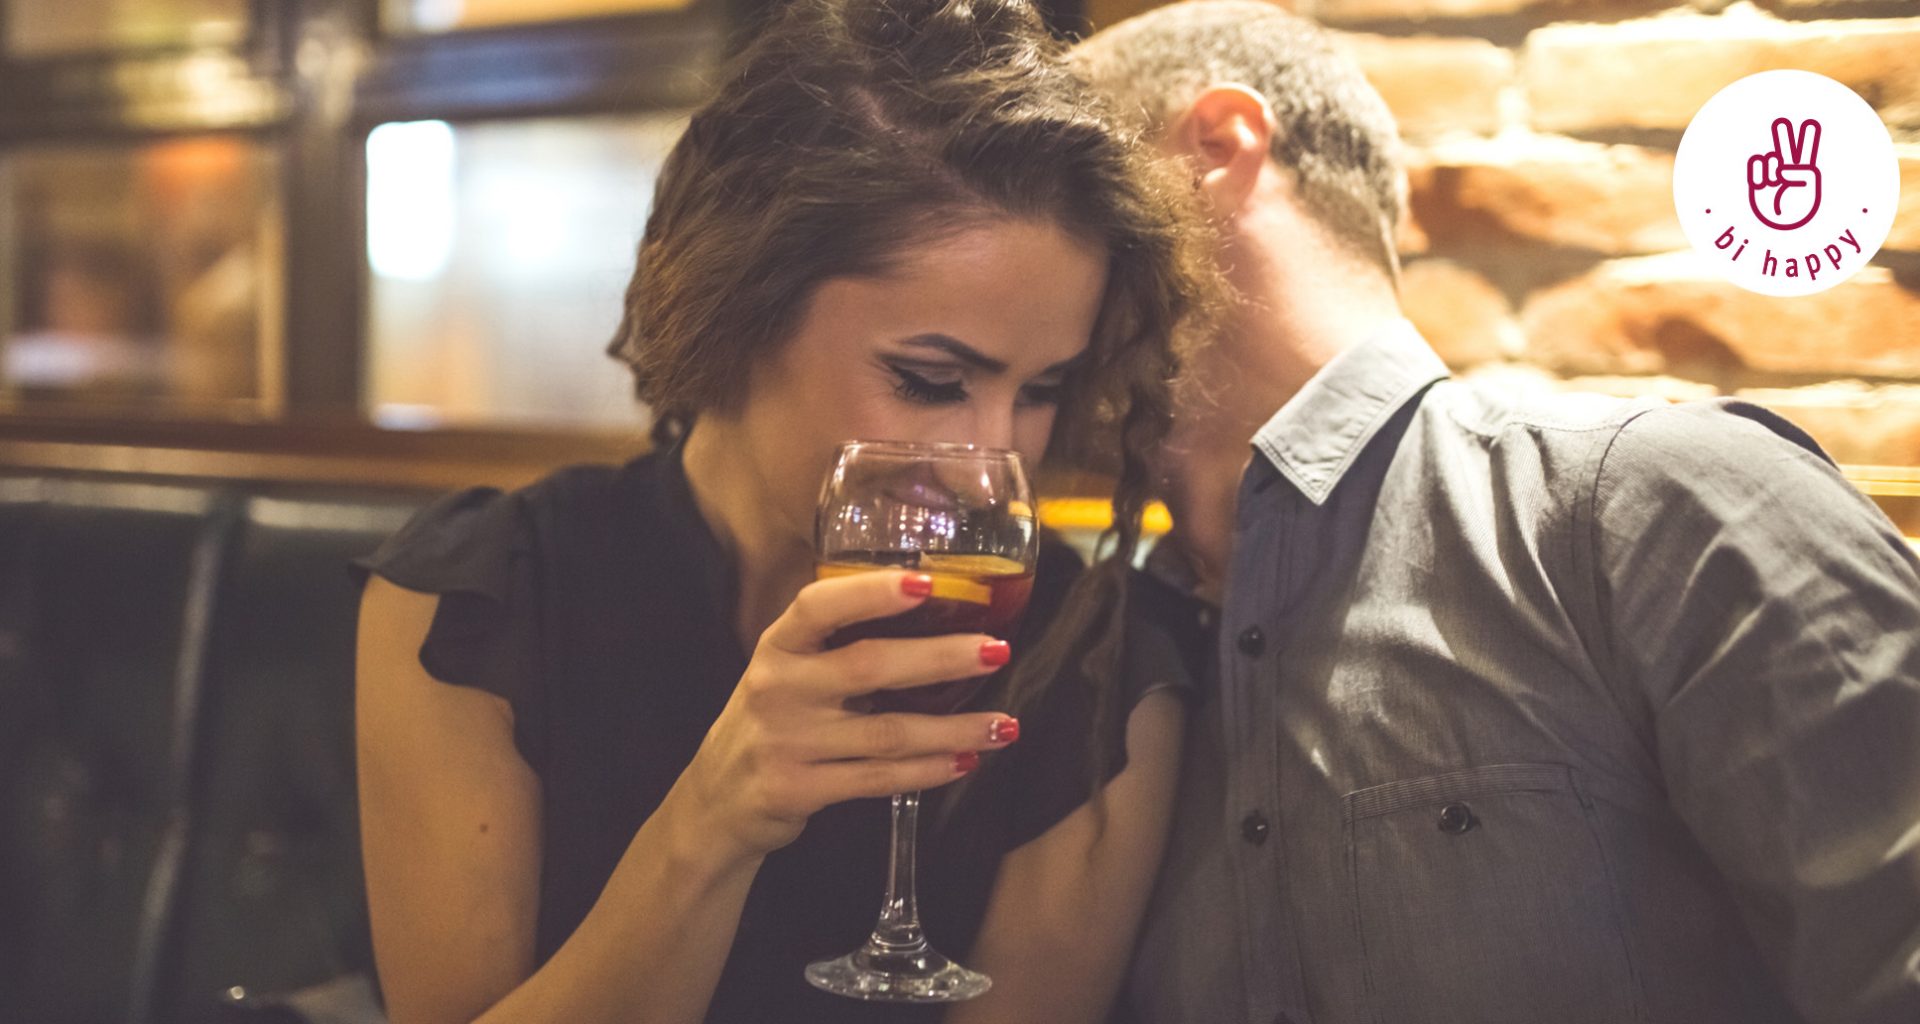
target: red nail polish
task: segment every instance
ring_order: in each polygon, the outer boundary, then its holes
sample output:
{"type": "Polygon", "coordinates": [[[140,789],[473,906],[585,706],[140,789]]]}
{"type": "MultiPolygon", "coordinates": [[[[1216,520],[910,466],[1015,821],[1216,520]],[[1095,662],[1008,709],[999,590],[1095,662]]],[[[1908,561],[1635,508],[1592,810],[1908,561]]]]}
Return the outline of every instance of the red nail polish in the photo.
{"type": "Polygon", "coordinates": [[[902,589],[906,596],[916,598],[923,598],[931,595],[933,588],[933,581],[931,577],[926,575],[909,575],[903,580],[902,589]]]}
{"type": "Polygon", "coordinates": [[[980,762],[980,756],[977,752],[967,751],[955,755],[953,763],[955,775],[966,775],[976,770],[980,762]]]}
{"type": "Polygon", "coordinates": [[[983,643],[979,650],[979,657],[984,666],[997,667],[1005,665],[1010,659],[1010,646],[1006,641],[998,640],[991,640],[983,643]]]}
{"type": "Polygon", "coordinates": [[[1008,717],[994,720],[989,726],[989,741],[998,744],[1010,744],[1018,740],[1020,733],[1020,725],[1017,719],[1008,717]]]}

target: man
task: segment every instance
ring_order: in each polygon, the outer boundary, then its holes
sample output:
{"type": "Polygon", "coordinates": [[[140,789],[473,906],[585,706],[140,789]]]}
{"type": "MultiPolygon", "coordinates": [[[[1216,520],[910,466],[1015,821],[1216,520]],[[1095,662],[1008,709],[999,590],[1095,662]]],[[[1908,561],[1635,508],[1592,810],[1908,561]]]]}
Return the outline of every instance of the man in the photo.
{"type": "Polygon", "coordinates": [[[1308,23],[1252,0],[1195,0],[1152,12],[1099,33],[1075,52],[1082,70],[1139,112],[1165,151],[1187,162],[1219,228],[1219,263],[1238,297],[1192,363],[1165,464],[1176,531],[1154,555],[1152,573],[1207,602],[1186,629],[1213,694],[1197,714],[1182,810],[1128,988],[1133,1011],[1146,1022],[1568,1024],[1920,1021],[1920,567],[1895,530],[1792,424],[1733,401],[1671,406],[1571,395],[1544,402],[1455,382],[1397,308],[1394,236],[1404,193],[1392,120],[1378,96],[1308,23]]]}

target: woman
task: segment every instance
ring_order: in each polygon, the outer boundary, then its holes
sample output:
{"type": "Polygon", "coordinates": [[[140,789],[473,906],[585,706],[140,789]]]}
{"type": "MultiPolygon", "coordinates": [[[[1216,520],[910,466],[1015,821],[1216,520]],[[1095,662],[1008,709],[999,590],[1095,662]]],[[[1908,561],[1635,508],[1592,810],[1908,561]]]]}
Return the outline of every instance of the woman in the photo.
{"type": "Polygon", "coordinates": [[[656,452],[624,466],[565,469],[523,492],[467,491],[432,506],[373,558],[362,610],[357,714],[364,852],[378,966],[393,1022],[942,1020],[942,1008],[856,1003],[809,989],[803,964],[852,949],[871,925],[884,878],[888,793],[937,788],[980,770],[922,845],[922,915],[933,941],[996,980],[987,997],[943,1011],[949,1021],[1097,1019],[1113,995],[1163,843],[1182,716],[1171,694],[1115,686],[1120,564],[1104,563],[1064,597],[1073,570],[1055,549],[1043,557],[1032,620],[1064,607],[1045,639],[1015,638],[1019,667],[1008,685],[955,716],[856,715],[846,702],[864,692],[978,675],[1009,659],[1008,646],[977,634],[896,642],[888,657],[822,645],[837,626],[913,607],[925,578],[889,570],[812,583],[812,508],[837,443],[848,438],[958,441],[1017,449],[1032,462],[1078,433],[1121,454],[1120,549],[1130,554],[1146,483],[1140,455],[1163,430],[1170,333],[1197,287],[1174,196],[1062,67],[1027,0],[804,0],[761,34],[693,122],[665,165],[614,351],[662,422],[656,452]]]}

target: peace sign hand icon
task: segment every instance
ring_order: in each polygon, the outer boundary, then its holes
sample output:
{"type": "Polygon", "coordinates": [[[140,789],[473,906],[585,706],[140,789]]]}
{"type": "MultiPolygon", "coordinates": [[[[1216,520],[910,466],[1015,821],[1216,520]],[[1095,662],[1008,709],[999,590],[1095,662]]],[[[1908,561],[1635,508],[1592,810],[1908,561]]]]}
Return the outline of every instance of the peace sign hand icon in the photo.
{"type": "Polygon", "coordinates": [[[1818,211],[1822,198],[1821,175],[1816,163],[1822,129],[1819,120],[1809,119],[1802,121],[1797,135],[1790,120],[1783,117],[1772,122],[1773,150],[1752,156],[1747,160],[1750,208],[1763,224],[1779,230],[1792,230],[1807,224],[1818,211]]]}

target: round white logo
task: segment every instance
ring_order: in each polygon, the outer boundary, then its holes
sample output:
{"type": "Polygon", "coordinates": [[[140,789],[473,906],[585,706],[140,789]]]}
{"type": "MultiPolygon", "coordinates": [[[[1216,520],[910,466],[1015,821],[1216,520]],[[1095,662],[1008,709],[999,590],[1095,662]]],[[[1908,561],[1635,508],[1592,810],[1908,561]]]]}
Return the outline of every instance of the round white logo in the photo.
{"type": "Polygon", "coordinates": [[[1849,88],[1825,76],[1800,70],[1775,70],[1744,77],[1718,92],[1693,118],[1679,145],[1674,168],[1674,199],[1679,220],[1691,244],[1736,285],[1772,296],[1799,296],[1825,290],[1852,275],[1874,257],[1890,230],[1899,195],[1899,168],[1888,129],[1869,105],[1849,88]]]}

